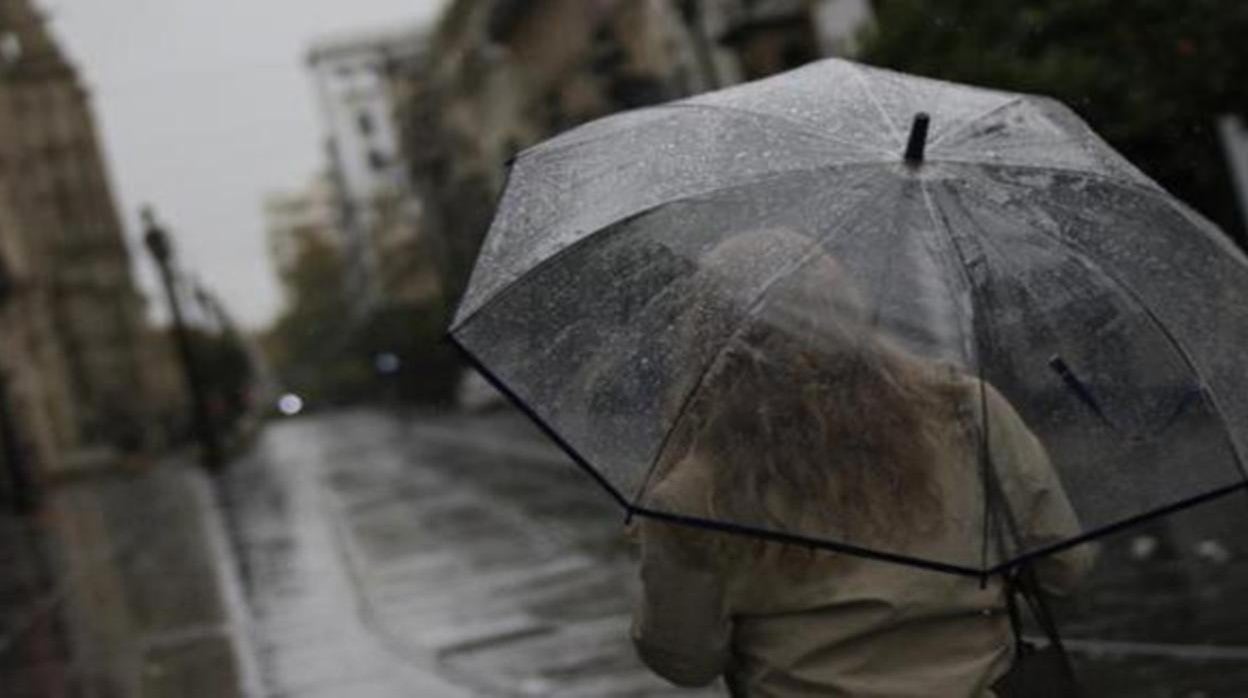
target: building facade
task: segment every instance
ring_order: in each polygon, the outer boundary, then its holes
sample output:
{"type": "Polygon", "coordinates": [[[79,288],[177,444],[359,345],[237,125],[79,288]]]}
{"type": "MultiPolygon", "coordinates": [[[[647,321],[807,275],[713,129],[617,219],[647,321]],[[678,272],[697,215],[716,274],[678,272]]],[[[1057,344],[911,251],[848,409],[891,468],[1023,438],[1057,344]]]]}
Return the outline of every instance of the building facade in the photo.
{"type": "Polygon", "coordinates": [[[419,235],[420,207],[411,199],[407,166],[402,157],[395,117],[396,103],[394,90],[397,76],[425,57],[426,33],[422,27],[412,26],[381,31],[355,33],[316,42],[308,52],[307,63],[312,73],[326,131],[326,147],[339,227],[343,235],[343,255],[347,277],[345,282],[361,314],[412,292],[400,275],[397,287],[393,251],[414,246],[419,235]]]}
{"type": "Polygon", "coordinates": [[[25,506],[33,504],[34,484],[48,464],[58,463],[66,453],[77,445],[76,417],[67,379],[68,373],[60,345],[52,329],[50,288],[40,282],[43,273],[39,259],[31,256],[14,214],[6,181],[0,181],[0,506],[25,506]]]}
{"type": "Polygon", "coordinates": [[[16,409],[29,424],[13,427],[27,443],[49,441],[57,447],[27,448],[42,473],[70,465],[82,458],[102,458],[146,445],[148,422],[145,364],[148,352],[143,301],[132,280],[130,261],[98,141],[87,93],[74,69],[49,34],[39,13],[28,0],[0,0],[0,212],[0,237],[6,241],[3,253],[20,290],[11,297],[19,312],[5,310],[4,333],[10,345],[23,335],[27,354],[6,352],[7,377],[11,395],[48,404],[44,410],[16,409]],[[43,419],[47,428],[32,425],[43,419]]]}
{"type": "Polygon", "coordinates": [[[506,162],[520,150],[577,124],[621,110],[646,106],[780,72],[823,56],[851,52],[855,35],[871,17],[868,0],[452,0],[429,40],[429,55],[436,58],[412,73],[400,105],[401,142],[411,184],[423,203],[431,240],[427,246],[438,263],[444,295],[453,303],[461,293],[505,179],[506,162]]]}

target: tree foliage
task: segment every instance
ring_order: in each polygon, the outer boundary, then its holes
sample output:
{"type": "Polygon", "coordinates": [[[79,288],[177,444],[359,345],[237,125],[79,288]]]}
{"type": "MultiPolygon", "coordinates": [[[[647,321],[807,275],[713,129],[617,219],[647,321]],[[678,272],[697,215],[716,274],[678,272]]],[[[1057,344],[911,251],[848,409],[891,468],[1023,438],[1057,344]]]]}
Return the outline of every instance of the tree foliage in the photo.
{"type": "Polygon", "coordinates": [[[293,303],[277,321],[266,339],[266,351],[284,388],[299,393],[311,405],[354,403],[379,399],[407,402],[445,403],[451,400],[462,368],[457,356],[442,337],[448,320],[441,298],[422,306],[407,304],[383,304],[362,315],[353,305],[344,284],[344,266],[337,249],[316,240],[306,240],[289,276],[285,280],[293,303]],[[382,369],[378,357],[392,354],[395,367],[382,369]]]}
{"type": "Polygon", "coordinates": [[[1229,113],[1248,115],[1248,3],[1241,0],[1019,0],[875,0],[876,23],[862,40],[860,58],[869,63],[938,78],[1015,91],[1041,93],[1058,98],[1079,113],[1111,144],[1163,186],[1214,220],[1243,245],[1246,239],[1217,132],[1216,117],[1229,113]]]}
{"type": "Polygon", "coordinates": [[[265,348],[280,381],[286,389],[295,391],[314,403],[337,400],[350,395],[369,377],[366,368],[347,359],[351,308],[344,284],[343,259],[334,247],[320,240],[309,238],[302,241],[295,263],[283,281],[292,300],[291,304],[275,323],[265,341],[265,348]]]}

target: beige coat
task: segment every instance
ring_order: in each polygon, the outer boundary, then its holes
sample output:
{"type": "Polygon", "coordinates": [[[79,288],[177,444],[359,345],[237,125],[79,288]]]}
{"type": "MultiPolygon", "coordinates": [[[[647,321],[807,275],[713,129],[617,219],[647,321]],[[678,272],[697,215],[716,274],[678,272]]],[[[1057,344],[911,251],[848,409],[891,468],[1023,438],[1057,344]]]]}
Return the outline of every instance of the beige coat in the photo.
{"type": "MultiPolygon", "coordinates": [[[[642,660],[656,672],[679,685],[706,685],[722,674],[734,695],[757,698],[820,696],[956,698],[990,696],[989,686],[1008,669],[1012,656],[1012,638],[1000,580],[970,578],[859,558],[830,564],[828,575],[795,578],[759,564],[737,565],[731,570],[690,557],[665,524],[648,520],[640,525],[643,596],[634,614],[633,639],[642,660]]],[[[1039,442],[1004,398],[989,389],[989,445],[1002,483],[1031,545],[1067,538],[1081,528],[1039,442]]],[[[964,454],[938,464],[949,522],[938,536],[915,542],[909,552],[919,556],[979,560],[982,523],[979,474],[964,454]]],[[[1095,553],[1087,545],[1042,559],[1035,567],[1042,586],[1051,593],[1067,593],[1090,566],[1095,553]]],[[[706,468],[687,460],[655,491],[660,500],[682,499],[682,491],[706,487],[706,468]]]]}

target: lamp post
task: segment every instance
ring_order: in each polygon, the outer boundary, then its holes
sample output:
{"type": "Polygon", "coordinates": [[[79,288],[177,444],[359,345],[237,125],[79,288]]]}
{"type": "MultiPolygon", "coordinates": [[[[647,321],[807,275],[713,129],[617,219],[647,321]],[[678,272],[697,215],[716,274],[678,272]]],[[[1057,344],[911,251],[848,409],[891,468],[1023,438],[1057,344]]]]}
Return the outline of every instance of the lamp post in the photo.
{"type": "Polygon", "coordinates": [[[194,357],[194,352],[178,296],[174,270],[172,244],[166,231],[158,224],[151,207],[144,207],[140,213],[145,230],[144,241],[157,266],[166,295],[172,319],[175,342],[190,395],[194,430],[201,447],[202,464],[209,470],[217,470],[223,463],[222,452],[208,402],[204,384],[194,357]]]}

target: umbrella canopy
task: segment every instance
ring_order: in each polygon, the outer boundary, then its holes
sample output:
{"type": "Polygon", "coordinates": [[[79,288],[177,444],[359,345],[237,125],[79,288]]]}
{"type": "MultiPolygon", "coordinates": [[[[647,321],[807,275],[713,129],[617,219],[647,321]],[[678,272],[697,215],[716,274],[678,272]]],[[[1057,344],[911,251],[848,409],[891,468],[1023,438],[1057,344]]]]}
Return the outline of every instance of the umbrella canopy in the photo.
{"type": "Polygon", "coordinates": [[[1242,455],[1248,434],[1248,262],[1214,226],[1168,194],[1105,144],[1069,110],[1051,99],[961,86],[828,59],[773,78],[589,123],[519,154],[452,328],[454,340],[630,512],[971,574],[992,573],[1131,523],[1246,486],[1242,455]],[[1042,446],[1079,522],[1058,537],[997,545],[996,509],[1021,506],[1002,491],[992,414],[1024,424],[1042,446]],[[926,496],[979,540],[956,550],[926,549],[835,518],[776,513],[770,492],[827,492],[829,510],[892,507],[899,522],[926,496]],[[753,508],[683,506],[655,494],[672,463],[715,432],[721,458],[759,504],[753,508]],[[910,461],[958,462],[950,453],[979,438],[967,474],[908,488],[922,473],[910,461]],[[810,479],[768,482],[764,464],[785,457],[810,463],[810,479]],[[974,436],[959,441],[950,423],[972,421],[974,436]],[[856,461],[859,483],[838,482],[856,461]]]}

